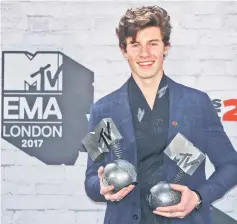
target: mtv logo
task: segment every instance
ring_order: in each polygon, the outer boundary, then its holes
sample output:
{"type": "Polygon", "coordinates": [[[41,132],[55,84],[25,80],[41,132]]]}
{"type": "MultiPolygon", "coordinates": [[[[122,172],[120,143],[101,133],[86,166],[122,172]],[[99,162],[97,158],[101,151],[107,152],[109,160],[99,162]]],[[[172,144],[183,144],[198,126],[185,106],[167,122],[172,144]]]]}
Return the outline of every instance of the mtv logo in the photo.
{"type": "Polygon", "coordinates": [[[32,85],[25,81],[24,84],[24,89],[31,92],[32,90],[32,92],[37,90],[37,82],[34,82],[32,85]]]}
{"type": "Polygon", "coordinates": [[[204,153],[192,144],[185,136],[180,133],[177,133],[177,134],[163,152],[172,160],[173,160],[182,171],[191,176],[205,159],[206,158],[204,153]]]}
{"type": "Polygon", "coordinates": [[[52,54],[47,55],[45,54],[32,54],[28,52],[23,52],[25,53],[11,54],[13,53],[5,54],[5,66],[4,70],[5,74],[4,86],[5,90],[14,91],[18,90],[21,91],[37,91],[41,92],[48,91],[62,91],[62,84],[63,86],[62,77],[62,63],[63,57],[62,55],[52,54]],[[9,66],[13,64],[15,66],[9,66]]]}
{"type": "Polygon", "coordinates": [[[2,106],[3,110],[2,117],[2,138],[15,146],[29,155],[35,157],[46,164],[51,165],[73,165],[76,161],[81,149],[81,141],[88,131],[88,115],[93,102],[94,94],[93,81],[94,83],[94,73],[69,57],[61,52],[53,51],[40,51],[33,54],[23,51],[3,51],[2,58],[3,77],[2,100],[2,106]]]}

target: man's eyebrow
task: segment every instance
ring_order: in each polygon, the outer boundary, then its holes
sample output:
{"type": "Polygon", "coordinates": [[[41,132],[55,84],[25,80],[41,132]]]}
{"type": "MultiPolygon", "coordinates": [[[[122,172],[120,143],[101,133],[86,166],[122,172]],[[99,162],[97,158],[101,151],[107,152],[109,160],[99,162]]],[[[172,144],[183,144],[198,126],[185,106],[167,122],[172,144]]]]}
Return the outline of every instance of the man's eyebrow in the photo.
{"type": "MultiPolygon", "coordinates": [[[[161,40],[157,39],[152,39],[147,42],[161,42],[161,40]]],[[[127,44],[131,44],[140,43],[139,41],[132,41],[132,40],[127,44]]]]}
{"type": "Polygon", "coordinates": [[[147,42],[154,42],[155,41],[160,42],[160,40],[158,39],[152,39],[147,42]]]}
{"type": "Polygon", "coordinates": [[[137,41],[132,41],[132,40],[128,42],[128,44],[141,43],[137,41]]]}

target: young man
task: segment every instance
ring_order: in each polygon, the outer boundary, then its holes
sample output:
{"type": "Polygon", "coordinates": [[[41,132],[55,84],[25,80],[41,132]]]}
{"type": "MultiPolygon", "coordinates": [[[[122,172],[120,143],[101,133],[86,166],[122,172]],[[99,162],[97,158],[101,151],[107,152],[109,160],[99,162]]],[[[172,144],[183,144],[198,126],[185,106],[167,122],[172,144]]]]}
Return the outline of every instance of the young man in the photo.
{"type": "Polygon", "coordinates": [[[116,31],[119,41],[119,46],[131,69],[131,77],[121,88],[101,99],[92,106],[89,127],[91,132],[103,118],[111,117],[123,137],[121,144],[124,158],[133,164],[137,168],[139,184],[135,186],[128,186],[116,193],[112,193],[113,186],[104,187],[101,181],[104,166],[113,160],[111,153],[102,163],[94,163],[89,157],[86,174],[85,187],[88,196],[95,202],[108,202],[104,222],[106,224],[130,224],[135,223],[148,224],[180,223],[185,224],[211,224],[210,204],[220,198],[231,188],[237,184],[237,155],[227,136],[207,94],[197,90],[178,84],[166,76],[163,70],[164,57],[168,55],[170,35],[171,31],[170,18],[165,10],[156,6],[128,10],[122,18],[116,31]],[[185,175],[180,184],[171,184],[172,188],[181,192],[182,196],[180,203],[174,206],[159,208],[153,211],[147,206],[146,195],[152,186],[162,180],[171,182],[177,172],[177,164],[165,157],[163,151],[179,131],[204,153],[208,155],[216,169],[210,178],[206,181],[205,174],[205,163],[201,164],[192,176],[185,175]]]}

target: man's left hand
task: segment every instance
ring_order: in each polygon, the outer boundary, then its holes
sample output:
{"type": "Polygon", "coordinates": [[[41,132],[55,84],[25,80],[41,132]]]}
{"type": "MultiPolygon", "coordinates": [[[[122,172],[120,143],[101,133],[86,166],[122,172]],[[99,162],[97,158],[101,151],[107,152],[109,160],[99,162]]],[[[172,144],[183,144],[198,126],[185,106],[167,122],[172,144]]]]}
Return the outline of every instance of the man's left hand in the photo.
{"type": "Polygon", "coordinates": [[[196,193],[192,191],[186,186],[175,184],[170,184],[170,185],[173,190],[180,191],[181,193],[181,202],[176,205],[164,207],[159,207],[155,210],[152,212],[158,215],[163,216],[170,218],[183,218],[191,212],[195,207],[198,202],[199,199],[196,193]]]}

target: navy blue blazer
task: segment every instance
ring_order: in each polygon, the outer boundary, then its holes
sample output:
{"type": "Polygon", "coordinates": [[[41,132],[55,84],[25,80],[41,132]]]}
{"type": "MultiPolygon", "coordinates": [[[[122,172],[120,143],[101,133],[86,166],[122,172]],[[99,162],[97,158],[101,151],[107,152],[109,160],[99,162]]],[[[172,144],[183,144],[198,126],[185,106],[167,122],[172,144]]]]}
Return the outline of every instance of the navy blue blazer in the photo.
{"type": "MultiPolygon", "coordinates": [[[[177,83],[167,77],[170,94],[170,118],[169,125],[168,144],[179,131],[185,136],[197,147],[210,158],[215,167],[215,171],[208,180],[206,180],[205,171],[205,163],[202,163],[192,176],[185,176],[181,183],[187,186],[191,189],[196,190],[201,194],[203,201],[203,206],[197,211],[193,211],[183,219],[172,218],[172,224],[211,224],[211,203],[220,198],[230,189],[237,184],[237,154],[226,134],[210,99],[206,93],[200,91],[177,83]],[[174,121],[178,122],[176,126],[172,124],[174,121]]],[[[91,112],[89,122],[89,131],[93,131],[96,125],[104,118],[112,118],[123,137],[121,143],[122,153],[122,158],[127,160],[137,167],[137,154],[136,145],[128,97],[128,81],[121,88],[104,97],[96,102],[91,108],[91,112]]],[[[139,188],[136,186],[124,199],[116,203],[108,201],[105,214],[104,224],[138,224],[141,216],[140,207],[140,197],[139,188]]],[[[97,173],[99,166],[103,166],[113,161],[114,157],[113,153],[108,153],[103,162],[95,163],[88,157],[87,170],[86,169],[85,188],[86,192],[89,198],[96,202],[107,202],[100,193],[99,179],[97,173]]],[[[166,181],[171,181],[174,177],[178,170],[177,165],[167,157],[165,157],[164,166],[166,181]]]]}

